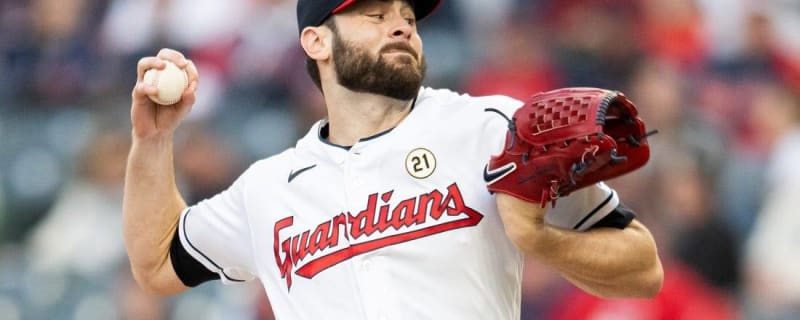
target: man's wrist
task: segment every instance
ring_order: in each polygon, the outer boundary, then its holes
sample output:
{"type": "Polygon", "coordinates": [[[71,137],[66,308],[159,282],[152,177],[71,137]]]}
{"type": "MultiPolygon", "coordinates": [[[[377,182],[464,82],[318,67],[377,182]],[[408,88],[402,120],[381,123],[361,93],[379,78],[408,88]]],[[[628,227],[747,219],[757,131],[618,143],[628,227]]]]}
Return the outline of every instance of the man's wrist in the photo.
{"type": "Polygon", "coordinates": [[[132,142],[133,146],[140,146],[161,147],[172,146],[174,136],[173,132],[152,134],[150,135],[143,135],[137,134],[134,129],[132,136],[132,142]]]}

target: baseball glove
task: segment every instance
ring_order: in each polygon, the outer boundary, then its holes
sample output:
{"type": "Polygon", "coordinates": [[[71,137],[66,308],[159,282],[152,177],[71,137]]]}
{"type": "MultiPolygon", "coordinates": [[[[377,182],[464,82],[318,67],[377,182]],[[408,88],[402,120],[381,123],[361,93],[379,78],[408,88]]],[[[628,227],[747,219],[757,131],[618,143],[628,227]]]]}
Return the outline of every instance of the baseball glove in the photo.
{"type": "MultiPolygon", "coordinates": [[[[509,119],[509,129],[504,150],[501,154],[492,157],[485,171],[489,191],[506,193],[528,201],[545,204],[583,187],[619,176],[639,168],[647,162],[650,154],[644,122],[639,118],[635,105],[620,92],[594,88],[564,88],[535,95],[509,119]]],[[[505,117],[500,111],[488,109],[499,113],[505,117]]]]}

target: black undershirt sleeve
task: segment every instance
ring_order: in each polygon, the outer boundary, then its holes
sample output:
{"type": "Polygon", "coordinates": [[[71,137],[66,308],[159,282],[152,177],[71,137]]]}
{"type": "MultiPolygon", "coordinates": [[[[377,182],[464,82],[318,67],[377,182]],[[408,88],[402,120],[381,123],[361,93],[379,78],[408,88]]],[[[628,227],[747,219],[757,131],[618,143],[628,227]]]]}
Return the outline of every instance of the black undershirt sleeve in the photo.
{"type": "Polygon", "coordinates": [[[620,203],[614,210],[602,219],[593,225],[590,229],[594,228],[605,227],[610,228],[623,229],[628,226],[631,222],[636,216],[635,212],[620,203]]]}
{"type": "Polygon", "coordinates": [[[170,257],[175,273],[183,283],[185,285],[189,287],[194,287],[204,282],[212,280],[219,280],[220,278],[219,274],[210,271],[187,252],[181,243],[179,236],[179,228],[176,228],[170,247],[170,257]]]}

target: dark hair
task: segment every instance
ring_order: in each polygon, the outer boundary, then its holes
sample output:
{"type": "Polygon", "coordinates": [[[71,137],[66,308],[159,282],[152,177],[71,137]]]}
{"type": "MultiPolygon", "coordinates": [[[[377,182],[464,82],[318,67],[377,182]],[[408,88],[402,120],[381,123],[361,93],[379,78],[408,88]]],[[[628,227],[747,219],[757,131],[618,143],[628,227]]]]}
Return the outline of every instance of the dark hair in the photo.
{"type": "MultiPolygon", "coordinates": [[[[317,86],[320,91],[322,90],[320,74],[318,65],[316,61],[307,55],[306,56],[306,68],[307,72],[316,86],[317,86]]],[[[334,36],[338,36],[338,30],[334,21],[333,17],[330,17],[324,21],[322,25],[328,27],[334,34],[334,36]]]]}

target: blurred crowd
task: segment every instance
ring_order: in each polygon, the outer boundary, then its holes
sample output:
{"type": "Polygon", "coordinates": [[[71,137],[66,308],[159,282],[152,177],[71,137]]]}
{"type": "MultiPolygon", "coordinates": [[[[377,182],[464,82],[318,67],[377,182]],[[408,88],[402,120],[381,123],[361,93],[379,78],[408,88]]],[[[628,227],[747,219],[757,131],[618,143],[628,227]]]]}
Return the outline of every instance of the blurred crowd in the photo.
{"type": "MultiPolygon", "coordinates": [[[[800,215],[793,214],[800,202],[800,82],[800,0],[445,0],[436,13],[419,25],[430,69],[425,85],[450,88],[475,95],[503,94],[523,99],[538,91],[568,86],[593,86],[622,90],[636,103],[649,127],[660,131],[650,139],[653,155],[647,167],[609,182],[656,236],[666,276],[662,293],[650,300],[600,300],[580,292],[537,261],[527,261],[523,286],[523,319],[800,319],[800,215]]],[[[178,297],[158,299],[140,291],[130,277],[121,233],[121,191],[130,136],[129,107],[137,60],[168,46],[182,51],[197,64],[202,78],[198,100],[189,118],[179,130],[175,158],[181,192],[190,204],[223,190],[250,163],[291,146],[311,123],[325,116],[323,100],[304,71],[305,58],[298,44],[293,0],[0,0],[0,319],[272,319],[270,308],[259,284],[230,287],[211,282],[178,297]]]]}

